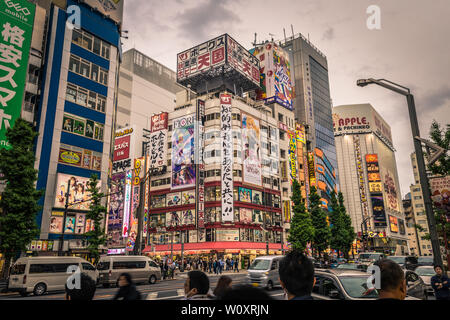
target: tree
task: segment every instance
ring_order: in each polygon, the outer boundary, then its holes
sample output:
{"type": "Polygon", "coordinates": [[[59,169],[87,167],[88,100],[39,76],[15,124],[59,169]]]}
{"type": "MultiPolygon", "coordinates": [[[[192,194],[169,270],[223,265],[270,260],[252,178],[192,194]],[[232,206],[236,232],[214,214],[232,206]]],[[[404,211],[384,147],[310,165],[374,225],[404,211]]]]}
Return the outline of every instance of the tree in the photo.
{"type": "Polygon", "coordinates": [[[330,214],[330,226],[331,232],[330,247],[337,250],[339,256],[342,250],[347,230],[345,228],[343,218],[341,212],[341,208],[339,205],[335,192],[333,191],[331,194],[330,206],[332,210],[330,214]]]}
{"type": "Polygon", "coordinates": [[[313,241],[314,232],[314,228],[313,228],[310,214],[306,211],[304,198],[302,200],[300,185],[297,180],[294,179],[292,189],[293,187],[293,194],[291,198],[294,204],[293,209],[293,217],[292,217],[288,240],[292,245],[292,249],[300,250],[302,252],[306,250],[307,243],[313,241]]]}
{"type": "Polygon", "coordinates": [[[430,130],[430,136],[433,142],[437,145],[445,149],[446,151],[438,160],[435,164],[429,165],[428,164],[428,168],[432,171],[433,174],[442,175],[450,175],[450,157],[449,153],[450,145],[450,124],[447,124],[445,134],[443,130],[437,121],[433,120],[430,130]]]}
{"type": "Polygon", "coordinates": [[[341,248],[341,249],[344,253],[345,258],[348,259],[348,255],[354,241],[356,237],[356,234],[352,225],[351,217],[347,214],[346,209],[344,203],[344,199],[343,195],[340,191],[338,195],[339,209],[343,226],[343,230],[345,230],[343,238],[343,242],[341,248]]]}
{"type": "Polygon", "coordinates": [[[91,201],[89,209],[90,209],[86,216],[86,219],[90,219],[94,224],[94,228],[90,231],[85,234],[86,239],[88,244],[88,250],[90,251],[90,255],[94,260],[94,264],[98,263],[99,256],[100,258],[99,249],[100,245],[105,245],[106,241],[105,229],[101,225],[105,218],[107,210],[106,207],[101,204],[101,201],[104,196],[100,191],[98,185],[99,180],[97,175],[93,174],[90,178],[87,191],[91,194],[91,201]]]}
{"type": "Polygon", "coordinates": [[[35,157],[33,150],[33,142],[38,133],[36,133],[28,122],[22,119],[18,119],[12,128],[7,128],[6,137],[12,148],[0,150],[0,172],[2,172],[7,183],[0,201],[0,251],[5,255],[5,262],[2,274],[2,278],[6,278],[11,260],[25,250],[28,244],[39,235],[39,229],[36,223],[36,214],[41,210],[41,206],[37,204],[44,192],[43,190],[36,190],[35,185],[38,171],[34,169],[35,157]]]}
{"type": "Polygon", "coordinates": [[[315,187],[310,187],[310,198],[309,196],[310,204],[310,211],[312,223],[314,230],[313,244],[312,245],[314,250],[317,250],[318,256],[320,257],[322,252],[328,248],[331,235],[329,226],[327,222],[327,213],[322,208],[320,202],[320,198],[315,187]]]}

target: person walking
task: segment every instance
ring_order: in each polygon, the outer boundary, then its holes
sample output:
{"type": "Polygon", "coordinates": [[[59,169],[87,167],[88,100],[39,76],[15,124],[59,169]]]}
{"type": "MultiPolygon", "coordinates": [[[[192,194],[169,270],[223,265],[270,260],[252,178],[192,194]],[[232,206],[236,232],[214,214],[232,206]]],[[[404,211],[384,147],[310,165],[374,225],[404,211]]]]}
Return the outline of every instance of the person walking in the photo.
{"type": "Polygon", "coordinates": [[[450,284],[448,276],[443,273],[443,269],[442,266],[436,265],[434,269],[436,273],[431,279],[431,285],[434,290],[435,294],[436,300],[450,300],[450,284]]]}
{"type": "Polygon", "coordinates": [[[280,283],[285,293],[286,300],[313,300],[311,295],[314,284],[315,284],[314,269],[313,263],[299,250],[293,250],[286,255],[279,263],[279,275],[280,283]]]}
{"type": "Polygon", "coordinates": [[[232,289],[232,279],[228,276],[221,276],[219,279],[217,284],[213,292],[215,298],[218,299],[222,299],[222,298],[226,293],[227,291],[232,289]]]}
{"type": "Polygon", "coordinates": [[[213,264],[214,274],[217,274],[217,267],[218,269],[217,264],[217,260],[214,260],[213,264]]]}
{"type": "Polygon", "coordinates": [[[239,273],[239,261],[236,257],[236,259],[234,263],[234,271],[239,273]]]}
{"type": "Polygon", "coordinates": [[[130,274],[126,273],[122,273],[119,277],[119,290],[116,294],[113,300],[141,300],[141,296],[140,292],[136,289],[136,287],[131,278],[130,274]]]}

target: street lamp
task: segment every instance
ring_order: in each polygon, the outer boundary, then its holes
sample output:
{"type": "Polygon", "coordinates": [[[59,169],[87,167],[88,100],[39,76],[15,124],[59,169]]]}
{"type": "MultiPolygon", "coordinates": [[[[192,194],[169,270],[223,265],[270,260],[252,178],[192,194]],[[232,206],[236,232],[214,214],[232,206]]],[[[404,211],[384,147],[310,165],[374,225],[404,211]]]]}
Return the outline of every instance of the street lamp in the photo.
{"type": "Polygon", "coordinates": [[[376,84],[399,94],[406,96],[413,139],[414,144],[421,187],[429,226],[434,260],[434,265],[442,265],[442,260],[439,241],[437,235],[435,218],[434,216],[431,199],[429,183],[427,178],[423,152],[422,149],[422,145],[415,107],[414,98],[410,91],[410,89],[385,79],[376,79],[371,78],[367,79],[361,79],[357,80],[357,86],[364,87],[370,84],[376,84]]]}

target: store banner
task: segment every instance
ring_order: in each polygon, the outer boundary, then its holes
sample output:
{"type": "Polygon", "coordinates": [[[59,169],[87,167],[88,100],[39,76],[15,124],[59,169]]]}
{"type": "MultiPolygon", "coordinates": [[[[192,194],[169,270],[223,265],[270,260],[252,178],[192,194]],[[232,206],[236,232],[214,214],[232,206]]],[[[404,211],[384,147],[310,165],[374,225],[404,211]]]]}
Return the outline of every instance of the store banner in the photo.
{"type": "Polygon", "coordinates": [[[125,188],[124,211],[123,218],[122,236],[123,238],[127,238],[128,236],[129,226],[130,216],[131,206],[132,180],[132,170],[126,171],[125,188]]]}
{"type": "Polygon", "coordinates": [[[0,3],[0,49],[1,53],[0,60],[0,149],[10,149],[11,146],[6,137],[6,132],[8,128],[12,128],[17,120],[21,115],[26,78],[28,70],[28,63],[34,23],[35,11],[35,5],[29,1],[21,0],[2,0],[0,3]]]}
{"type": "Polygon", "coordinates": [[[221,122],[222,158],[222,163],[221,167],[222,179],[221,189],[222,195],[222,222],[232,222],[233,220],[234,201],[233,196],[233,150],[232,127],[232,102],[230,94],[220,94],[221,114],[221,122]]]}

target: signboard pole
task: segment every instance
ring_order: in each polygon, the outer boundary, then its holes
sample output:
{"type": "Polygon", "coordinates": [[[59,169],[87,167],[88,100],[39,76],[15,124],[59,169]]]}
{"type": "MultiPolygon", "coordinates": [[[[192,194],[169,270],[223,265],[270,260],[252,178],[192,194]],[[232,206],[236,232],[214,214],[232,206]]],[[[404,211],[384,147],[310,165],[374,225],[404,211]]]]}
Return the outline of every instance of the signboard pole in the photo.
{"type": "Polygon", "coordinates": [[[71,181],[69,178],[68,182],[68,186],[66,192],[65,207],[64,214],[63,218],[62,231],[60,239],[59,247],[58,256],[62,256],[63,254],[63,247],[65,228],[66,218],[69,205],[70,185],[71,181]]]}

